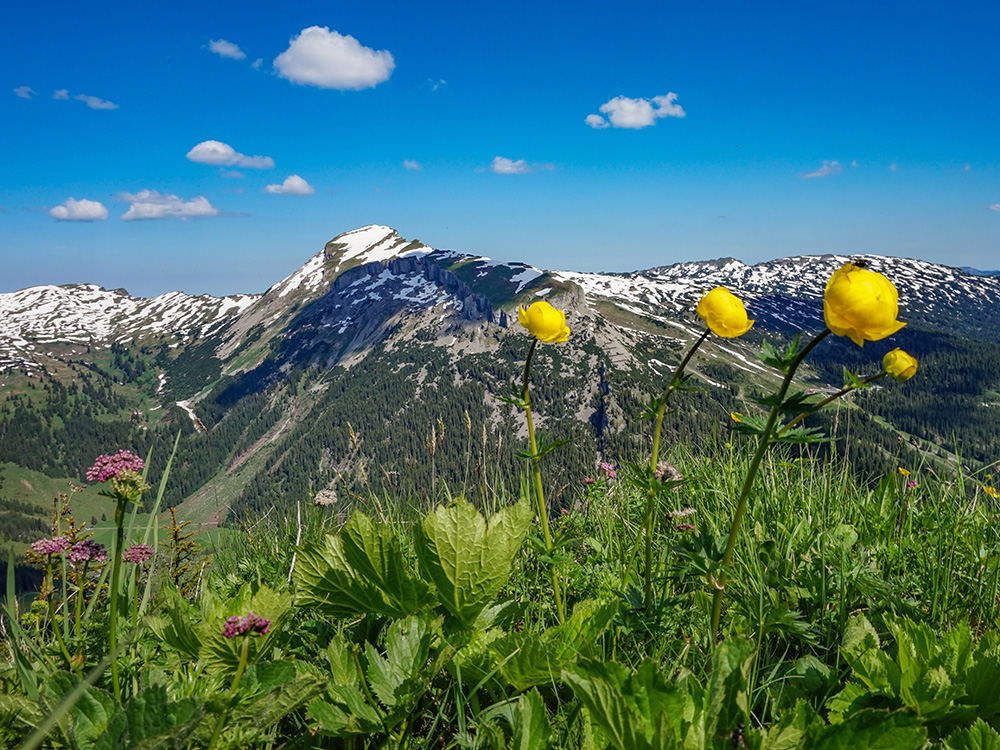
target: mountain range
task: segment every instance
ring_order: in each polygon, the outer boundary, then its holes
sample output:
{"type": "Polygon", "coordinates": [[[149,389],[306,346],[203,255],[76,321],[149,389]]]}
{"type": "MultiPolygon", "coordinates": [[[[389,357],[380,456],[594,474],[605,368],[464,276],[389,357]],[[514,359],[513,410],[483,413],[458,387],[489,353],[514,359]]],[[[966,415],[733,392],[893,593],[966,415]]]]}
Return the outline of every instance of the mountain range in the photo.
{"type": "MultiPolygon", "coordinates": [[[[728,413],[755,408],[748,400],[772,387],[778,376],[759,362],[760,343],[823,329],[822,298],[826,280],[849,256],[801,256],[748,265],[732,258],[678,263],[630,273],[555,271],[427,246],[374,224],[338,235],[291,275],[261,293],[216,298],[175,292],[145,299],[90,284],[34,287],[0,295],[0,465],[78,480],[95,455],[127,447],[149,451],[162,466],[178,430],[182,435],[167,497],[199,522],[219,523],[231,509],[247,513],[317,497],[356,498],[358,487],[424,499],[444,490],[471,492],[486,481],[516,485],[522,466],[515,454],[525,440],[521,416],[500,400],[520,378],[529,338],[516,322],[516,307],[544,298],[565,311],[572,336],[566,344],[541,346],[532,370],[533,399],[542,427],[553,438],[572,440],[550,463],[549,481],[569,498],[600,459],[625,460],[648,450],[648,423],[636,422],[643,402],[662,388],[687,346],[705,330],[694,309],[707,289],[723,285],[745,301],[756,326],[737,341],[711,337],[690,366],[700,391],[680,394],[666,425],[674,441],[691,448],[726,437],[728,413]]],[[[922,261],[865,254],[869,267],[886,275],[898,288],[904,330],[890,340],[858,346],[832,339],[819,346],[803,373],[803,386],[825,392],[841,386],[843,366],[866,375],[879,370],[882,353],[901,345],[922,360],[919,376],[904,384],[888,383],[858,394],[833,416],[815,416],[837,439],[822,450],[849,452],[861,471],[876,476],[903,461],[941,471],[986,467],[1000,455],[1000,392],[1000,278],[922,261]]]]}

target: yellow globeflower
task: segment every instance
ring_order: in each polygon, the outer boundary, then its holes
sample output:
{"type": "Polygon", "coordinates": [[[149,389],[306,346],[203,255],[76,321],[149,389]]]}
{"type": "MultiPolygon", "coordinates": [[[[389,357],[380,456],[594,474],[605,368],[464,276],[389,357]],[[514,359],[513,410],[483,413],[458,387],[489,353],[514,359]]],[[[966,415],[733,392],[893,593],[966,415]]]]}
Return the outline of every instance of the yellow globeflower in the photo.
{"type": "Polygon", "coordinates": [[[896,319],[898,312],[898,293],[892,283],[884,276],[851,263],[847,263],[833,273],[826,287],[824,298],[824,316],[827,327],[837,336],[846,336],[862,347],[865,341],[877,341],[895,333],[905,325],[896,319]]]}
{"type": "Polygon", "coordinates": [[[898,381],[905,381],[909,379],[916,373],[918,365],[916,358],[897,347],[897,348],[887,353],[883,359],[883,364],[884,368],[892,378],[898,381]]]}
{"type": "Polygon", "coordinates": [[[528,308],[519,307],[518,318],[521,325],[528,329],[535,338],[541,341],[551,343],[560,343],[566,341],[570,334],[570,330],[566,324],[564,311],[555,308],[546,301],[538,301],[533,303],[528,308]]]}
{"type": "Polygon", "coordinates": [[[705,294],[698,304],[696,312],[705,322],[711,331],[720,337],[733,338],[741,336],[750,330],[755,321],[749,319],[743,302],[724,287],[716,287],[705,294]]]}
{"type": "Polygon", "coordinates": [[[984,485],[983,488],[984,492],[990,497],[996,499],[1000,498],[1000,493],[998,493],[997,489],[991,486],[984,485]]]}

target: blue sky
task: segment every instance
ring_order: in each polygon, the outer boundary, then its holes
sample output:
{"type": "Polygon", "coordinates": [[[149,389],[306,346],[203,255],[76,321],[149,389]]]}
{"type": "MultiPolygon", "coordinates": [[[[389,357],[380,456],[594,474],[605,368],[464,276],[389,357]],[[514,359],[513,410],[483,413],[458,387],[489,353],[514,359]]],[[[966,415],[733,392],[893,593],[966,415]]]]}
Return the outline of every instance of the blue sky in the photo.
{"type": "Polygon", "coordinates": [[[803,253],[879,253],[982,268],[1000,267],[1000,5],[992,2],[941,4],[833,2],[799,3],[455,3],[192,3],[12,5],[0,25],[0,292],[43,283],[90,282],[147,296],[177,289],[193,293],[259,292],[297,268],[335,234],[374,222],[432,245],[555,269],[626,271],[679,261],[731,256],[750,262],[803,253]]]}

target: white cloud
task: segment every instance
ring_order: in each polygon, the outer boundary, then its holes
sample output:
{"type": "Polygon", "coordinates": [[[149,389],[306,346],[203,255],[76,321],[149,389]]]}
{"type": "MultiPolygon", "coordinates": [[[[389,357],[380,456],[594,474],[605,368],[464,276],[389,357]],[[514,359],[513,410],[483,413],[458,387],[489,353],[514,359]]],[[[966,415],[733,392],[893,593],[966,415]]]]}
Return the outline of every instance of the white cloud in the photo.
{"type": "Polygon", "coordinates": [[[524,174],[532,172],[532,169],[524,159],[520,159],[515,161],[505,157],[500,156],[496,156],[492,162],[490,169],[496,174],[524,174]]]}
{"type": "Polygon", "coordinates": [[[890,164],[889,169],[892,172],[897,172],[899,167],[898,168],[898,163],[894,162],[890,164]]]}
{"type": "Polygon", "coordinates": [[[238,171],[234,170],[225,170],[220,173],[222,177],[227,178],[243,178],[244,174],[238,171]]]}
{"type": "MultiPolygon", "coordinates": [[[[601,105],[599,110],[609,117],[611,127],[618,128],[640,129],[654,125],[656,120],[666,117],[684,118],[686,114],[682,107],[675,103],[678,95],[670,91],[667,95],[656,96],[651,99],[618,96],[601,105]]],[[[608,123],[601,115],[591,114],[585,120],[586,124],[597,129],[608,127],[608,123]]]]}
{"type": "Polygon", "coordinates": [[[814,171],[798,175],[803,179],[809,179],[818,178],[840,173],[844,170],[839,161],[835,160],[824,160],[821,167],[814,171]]]}
{"type": "Polygon", "coordinates": [[[13,89],[13,90],[17,97],[28,99],[32,99],[35,94],[34,90],[27,86],[21,86],[13,89]]]}
{"type": "Polygon", "coordinates": [[[326,27],[313,26],[303,30],[299,35],[291,39],[287,50],[274,59],[273,66],[280,76],[296,83],[342,90],[358,90],[373,87],[389,78],[395,66],[392,54],[386,50],[377,51],[363,46],[351,35],[344,36],[326,27]]]}
{"type": "Polygon", "coordinates": [[[101,202],[84,199],[78,201],[71,197],[62,204],[51,209],[48,214],[53,218],[62,221],[96,221],[108,219],[108,210],[101,202]]]}
{"type": "Polygon", "coordinates": [[[279,185],[275,184],[266,186],[262,192],[272,194],[301,195],[299,196],[311,195],[315,193],[314,188],[305,180],[299,176],[293,174],[286,178],[283,183],[279,185]]]}
{"type": "Polygon", "coordinates": [[[251,65],[251,67],[255,70],[259,70],[263,62],[263,58],[257,58],[251,65]]]}
{"type": "Polygon", "coordinates": [[[403,161],[403,165],[405,169],[415,171],[423,171],[423,166],[416,160],[407,159],[403,161]]]}
{"type": "Polygon", "coordinates": [[[182,199],[175,195],[165,195],[153,190],[143,190],[135,194],[121,193],[119,198],[131,204],[126,213],[121,216],[122,220],[139,220],[177,218],[183,220],[195,217],[217,216],[222,213],[219,209],[211,205],[207,198],[199,196],[188,201],[182,199]]]}
{"type": "Polygon", "coordinates": [[[242,60],[246,58],[246,54],[241,50],[239,46],[224,39],[210,40],[208,47],[210,51],[222,57],[237,60],[242,60]]]}
{"type": "Polygon", "coordinates": [[[852,160],[850,163],[851,167],[853,168],[857,168],[859,165],[857,161],[858,160],[852,160]]]}
{"type": "Polygon", "coordinates": [[[991,210],[1000,212],[1000,203],[990,204],[989,209],[991,210]]]}
{"type": "Polygon", "coordinates": [[[193,162],[217,166],[236,166],[245,168],[266,169],[274,168],[275,164],[273,158],[266,156],[247,156],[238,152],[229,145],[215,140],[209,140],[200,143],[195,146],[187,153],[186,158],[193,162]]]}
{"type": "Polygon", "coordinates": [[[427,78],[421,88],[428,88],[432,91],[436,91],[449,85],[445,79],[437,79],[427,78]]]}
{"type": "Polygon", "coordinates": [[[62,89],[58,90],[55,90],[53,94],[53,99],[58,100],[69,100],[69,95],[67,89],[62,89]]]}
{"type": "Polygon", "coordinates": [[[113,103],[94,96],[82,95],[83,94],[72,97],[76,100],[84,102],[89,108],[97,110],[111,110],[118,109],[119,105],[113,103]]]}

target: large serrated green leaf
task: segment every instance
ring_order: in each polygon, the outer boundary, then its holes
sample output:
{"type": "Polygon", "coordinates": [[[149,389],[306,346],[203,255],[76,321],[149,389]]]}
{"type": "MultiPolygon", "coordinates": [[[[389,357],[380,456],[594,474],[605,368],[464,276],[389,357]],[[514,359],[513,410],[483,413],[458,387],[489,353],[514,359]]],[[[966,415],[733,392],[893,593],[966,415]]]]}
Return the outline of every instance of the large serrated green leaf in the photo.
{"type": "Polygon", "coordinates": [[[389,526],[375,524],[370,518],[357,510],[341,531],[343,556],[346,562],[365,583],[373,585],[381,591],[389,605],[395,609],[393,616],[403,617],[413,614],[423,607],[433,603],[434,597],[427,583],[409,573],[399,540],[389,526]]]}
{"type": "Polygon", "coordinates": [[[428,689],[431,677],[429,664],[431,641],[441,621],[434,621],[428,612],[390,624],[385,637],[386,653],[384,657],[378,653],[370,643],[366,644],[368,667],[368,683],[382,704],[388,708],[406,711],[428,689]]]}
{"type": "Polygon", "coordinates": [[[488,522],[465,498],[456,498],[450,505],[438,508],[423,519],[416,532],[416,549],[422,572],[434,583],[442,606],[465,626],[471,626],[482,609],[491,602],[509,577],[513,560],[525,538],[533,513],[525,498],[499,511],[488,522]]]}
{"type": "Polygon", "coordinates": [[[971,727],[953,732],[942,744],[943,750],[1000,750],[1000,735],[984,721],[980,717],[971,727]]]}
{"type": "Polygon", "coordinates": [[[362,613],[372,613],[392,616],[395,612],[384,599],[376,587],[359,578],[344,556],[342,537],[338,535],[328,535],[319,543],[306,545],[299,553],[292,579],[297,604],[314,608],[326,616],[342,618],[362,613]]]}
{"type": "MultiPolygon", "coordinates": [[[[123,716],[121,707],[114,697],[105,691],[91,686],[81,693],[68,711],[73,739],[80,750],[95,750],[102,747],[116,747],[125,729],[126,722],[123,716]]],[[[62,672],[51,675],[44,683],[44,690],[46,697],[57,701],[68,700],[70,695],[80,682],[77,676],[62,672]]]]}
{"type": "Polygon", "coordinates": [[[214,618],[196,626],[201,644],[199,657],[210,670],[235,672],[239,664],[243,638],[224,638],[223,631],[225,620],[232,616],[245,616],[249,611],[272,621],[268,633],[262,636],[249,635],[249,663],[253,664],[269,652],[292,610],[292,595],[288,592],[280,592],[262,585],[257,591],[247,598],[236,598],[217,610],[214,618]]]}
{"type": "Polygon", "coordinates": [[[749,711],[747,689],[748,679],[755,653],[753,642],[740,638],[724,640],[715,650],[712,660],[712,671],[707,690],[707,702],[704,708],[704,729],[706,738],[713,738],[724,732],[732,731],[738,724],[749,725],[749,711]]]}
{"type": "Polygon", "coordinates": [[[193,698],[188,698],[172,703],[168,702],[166,690],[163,686],[153,686],[135,695],[126,706],[125,713],[128,720],[128,747],[134,750],[145,748],[181,749],[186,745],[187,739],[196,728],[202,714],[200,702],[193,698]]]}
{"type": "Polygon", "coordinates": [[[920,718],[911,712],[905,711],[890,712],[881,710],[865,709],[854,714],[840,724],[810,728],[805,746],[811,750],[908,750],[918,750],[923,747],[927,739],[927,733],[920,718]]]}

